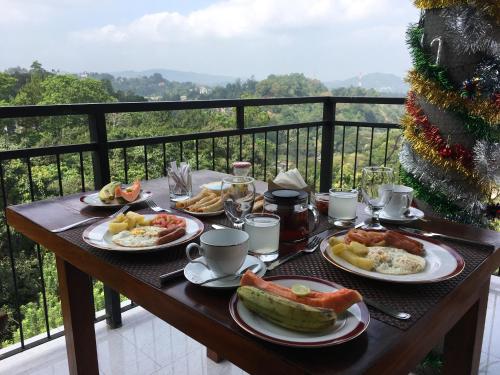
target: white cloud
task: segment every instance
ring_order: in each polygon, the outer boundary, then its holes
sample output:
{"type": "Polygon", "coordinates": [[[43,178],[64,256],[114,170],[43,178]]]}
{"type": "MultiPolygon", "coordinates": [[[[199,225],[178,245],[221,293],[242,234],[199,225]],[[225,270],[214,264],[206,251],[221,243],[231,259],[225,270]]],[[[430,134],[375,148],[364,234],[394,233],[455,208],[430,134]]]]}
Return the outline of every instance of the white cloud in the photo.
{"type": "Polygon", "coordinates": [[[386,0],[297,0],[293,1],[281,0],[228,0],[218,2],[205,8],[184,15],[176,12],[163,12],[148,14],[123,25],[110,24],[101,27],[72,33],[72,38],[89,42],[113,42],[124,43],[136,41],[153,42],[183,41],[191,39],[202,39],[217,38],[224,39],[261,36],[284,33],[307,27],[319,27],[327,25],[333,22],[341,24],[355,21],[359,21],[378,14],[388,5],[386,0]]]}

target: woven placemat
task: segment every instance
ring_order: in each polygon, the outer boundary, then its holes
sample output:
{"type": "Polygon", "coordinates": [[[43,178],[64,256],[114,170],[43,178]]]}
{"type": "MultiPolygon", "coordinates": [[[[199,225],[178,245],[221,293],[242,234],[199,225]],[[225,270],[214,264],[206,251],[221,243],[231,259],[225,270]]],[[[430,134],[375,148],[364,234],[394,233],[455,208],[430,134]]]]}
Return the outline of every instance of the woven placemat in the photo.
{"type": "MultiPolygon", "coordinates": [[[[337,268],[324,259],[319,250],[312,254],[303,256],[284,264],[266,275],[300,275],[311,276],[333,281],[346,287],[358,290],[361,294],[371,299],[400,311],[411,313],[412,317],[409,321],[400,321],[370,307],[371,317],[403,330],[408,329],[429,310],[460,283],[490,255],[491,248],[479,246],[471,246],[455,242],[444,242],[462,255],[465,261],[465,269],[461,274],[451,280],[430,284],[408,285],[388,283],[357,276],[337,268]]],[[[129,254],[96,249],[86,244],[82,239],[83,227],[57,234],[68,241],[93,254],[97,257],[110,264],[120,268],[131,275],[155,287],[160,288],[159,276],[182,268],[188,263],[185,254],[185,245],[170,248],[164,251],[140,254],[129,254]]],[[[204,230],[211,230],[210,223],[206,222],[204,230]]],[[[325,237],[333,231],[322,232],[320,237],[325,237]]],[[[218,221],[222,224],[224,219],[220,218],[211,222],[218,221]]],[[[146,209],[140,213],[152,213],[146,209]]]]}

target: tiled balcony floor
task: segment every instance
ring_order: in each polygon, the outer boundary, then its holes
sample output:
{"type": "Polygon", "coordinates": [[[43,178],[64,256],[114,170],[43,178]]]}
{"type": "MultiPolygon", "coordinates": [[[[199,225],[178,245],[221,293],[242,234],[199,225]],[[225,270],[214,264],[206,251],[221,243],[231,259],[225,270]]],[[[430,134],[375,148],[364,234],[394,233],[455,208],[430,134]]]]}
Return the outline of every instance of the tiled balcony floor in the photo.
{"type": "MultiPolygon", "coordinates": [[[[217,364],[208,359],[203,346],[139,307],[123,313],[123,327],[115,330],[109,330],[104,322],[96,323],[96,334],[100,374],[156,374],[174,374],[178,375],[189,374],[193,375],[244,374],[242,370],[227,361],[217,364]]],[[[0,361],[0,374],[34,374],[38,375],[53,374],[68,374],[64,337],[62,337],[42,345],[0,361]]],[[[496,375],[500,374],[500,278],[492,276],[480,369],[480,374],[496,375]]]]}

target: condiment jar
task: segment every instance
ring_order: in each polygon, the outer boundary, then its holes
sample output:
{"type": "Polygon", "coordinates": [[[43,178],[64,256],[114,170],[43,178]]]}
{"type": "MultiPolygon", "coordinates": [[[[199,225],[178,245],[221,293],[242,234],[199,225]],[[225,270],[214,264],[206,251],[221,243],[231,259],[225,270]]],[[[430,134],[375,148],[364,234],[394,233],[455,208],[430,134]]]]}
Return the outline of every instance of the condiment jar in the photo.
{"type": "Polygon", "coordinates": [[[305,191],[286,189],[277,189],[279,190],[268,191],[264,193],[264,212],[276,214],[280,217],[280,241],[299,241],[307,238],[310,232],[315,229],[319,222],[319,217],[318,212],[314,206],[306,204],[308,195],[305,191]],[[311,211],[314,217],[314,224],[312,229],[309,228],[309,218],[308,211],[311,211]]]}
{"type": "Polygon", "coordinates": [[[241,161],[237,161],[239,162],[235,162],[232,164],[233,168],[233,175],[236,176],[246,177],[248,174],[250,170],[252,164],[249,162],[241,161]]]}

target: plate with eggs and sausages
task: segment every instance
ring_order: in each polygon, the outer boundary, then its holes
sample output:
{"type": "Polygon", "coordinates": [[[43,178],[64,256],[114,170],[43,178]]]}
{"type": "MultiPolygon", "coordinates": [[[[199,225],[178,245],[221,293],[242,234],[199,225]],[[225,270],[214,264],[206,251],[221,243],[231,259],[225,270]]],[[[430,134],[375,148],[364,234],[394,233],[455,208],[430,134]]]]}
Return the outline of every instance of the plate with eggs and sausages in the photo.
{"type": "Polygon", "coordinates": [[[454,277],[461,273],[465,266],[464,259],[452,248],[438,241],[432,240],[416,235],[407,235],[394,230],[382,231],[367,231],[360,229],[352,229],[346,232],[341,232],[324,239],[321,244],[320,248],[325,259],[337,267],[360,276],[384,281],[402,283],[431,283],[446,280],[454,277]]]}
{"type": "Polygon", "coordinates": [[[179,245],[193,240],[203,232],[203,223],[197,219],[192,217],[168,214],[147,214],[143,215],[129,210],[126,214],[122,214],[113,219],[105,220],[94,224],[88,227],[83,233],[83,240],[88,244],[95,247],[106,250],[126,252],[144,252],[155,251],[179,245]]]}

